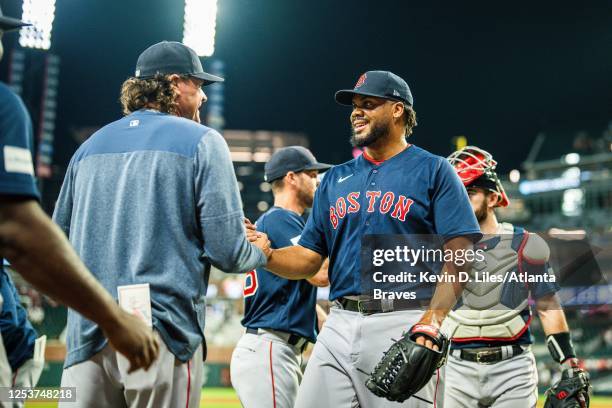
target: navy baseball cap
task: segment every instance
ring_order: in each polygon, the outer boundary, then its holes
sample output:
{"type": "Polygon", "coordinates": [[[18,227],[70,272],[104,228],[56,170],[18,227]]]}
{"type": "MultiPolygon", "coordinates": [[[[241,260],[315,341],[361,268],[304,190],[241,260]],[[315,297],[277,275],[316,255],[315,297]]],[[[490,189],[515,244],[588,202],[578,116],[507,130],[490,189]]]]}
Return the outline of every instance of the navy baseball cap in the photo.
{"type": "Polygon", "coordinates": [[[383,71],[378,70],[374,71],[369,71],[361,75],[352,90],[340,90],[335,93],[335,99],[339,104],[346,105],[352,105],[352,99],[354,95],[358,95],[371,96],[400,101],[412,106],[413,104],[413,98],[407,83],[403,79],[389,71],[383,71]]]}
{"type": "Polygon", "coordinates": [[[21,21],[17,19],[3,16],[2,11],[0,8],[0,30],[4,31],[8,31],[12,30],[17,29],[24,26],[29,26],[32,24],[21,21]]]}
{"type": "Polygon", "coordinates": [[[167,75],[172,74],[178,74],[197,78],[203,80],[205,85],[224,81],[224,79],[214,75],[204,72],[201,62],[196,52],[189,47],[179,42],[172,42],[164,41],[151,46],[141,53],[138,59],[136,66],[135,77],[141,79],[148,79],[152,78],[157,74],[167,75]]]}
{"type": "Polygon", "coordinates": [[[290,171],[297,172],[309,170],[317,170],[321,171],[329,169],[334,166],[327,164],[319,163],[309,149],[301,146],[287,146],[276,151],[265,165],[265,173],[264,177],[265,181],[270,182],[283,177],[290,171]]]}

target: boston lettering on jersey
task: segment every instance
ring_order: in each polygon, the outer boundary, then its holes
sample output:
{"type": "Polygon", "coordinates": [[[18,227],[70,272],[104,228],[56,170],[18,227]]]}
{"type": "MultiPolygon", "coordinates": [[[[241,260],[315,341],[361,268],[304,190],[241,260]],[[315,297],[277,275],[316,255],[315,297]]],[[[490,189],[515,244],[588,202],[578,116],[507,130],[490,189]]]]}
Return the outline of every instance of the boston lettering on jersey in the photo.
{"type": "MultiPolygon", "coordinates": [[[[330,299],[336,299],[343,296],[367,294],[367,288],[361,283],[365,280],[371,281],[369,265],[362,265],[361,257],[364,236],[423,235],[439,235],[445,240],[461,235],[479,239],[481,234],[465,189],[452,167],[444,158],[432,154],[416,146],[412,145],[385,162],[376,162],[363,155],[346,163],[334,167],[326,173],[315,195],[312,212],[298,244],[329,258],[330,299]]],[[[435,284],[414,283],[412,287],[406,287],[405,291],[415,291],[417,299],[426,299],[432,294],[435,284]]]]}
{"type": "MultiPolygon", "coordinates": [[[[403,222],[406,218],[414,201],[400,193],[397,198],[395,193],[390,191],[383,193],[380,191],[365,191],[368,205],[366,211],[370,213],[378,211],[382,214],[387,214],[393,209],[390,216],[403,222]]],[[[348,214],[357,213],[361,210],[361,206],[359,202],[360,192],[351,192],[346,197],[342,196],[337,199],[335,205],[330,207],[329,218],[332,226],[335,230],[338,225],[338,221],[343,218],[348,214]]]]}

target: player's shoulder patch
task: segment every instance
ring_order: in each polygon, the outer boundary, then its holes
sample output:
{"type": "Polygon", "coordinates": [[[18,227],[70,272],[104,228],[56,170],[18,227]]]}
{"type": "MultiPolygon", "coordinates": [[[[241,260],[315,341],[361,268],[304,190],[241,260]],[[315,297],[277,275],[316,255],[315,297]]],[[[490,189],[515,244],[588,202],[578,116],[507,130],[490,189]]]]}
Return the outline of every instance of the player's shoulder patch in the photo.
{"type": "Polygon", "coordinates": [[[527,241],[523,249],[523,257],[527,262],[535,264],[542,264],[548,261],[550,257],[550,249],[548,245],[544,239],[537,234],[533,233],[526,232],[527,236],[527,241]]]}
{"type": "Polygon", "coordinates": [[[7,173],[20,173],[34,176],[34,170],[31,151],[25,147],[5,145],[3,147],[4,169],[7,173]]]}

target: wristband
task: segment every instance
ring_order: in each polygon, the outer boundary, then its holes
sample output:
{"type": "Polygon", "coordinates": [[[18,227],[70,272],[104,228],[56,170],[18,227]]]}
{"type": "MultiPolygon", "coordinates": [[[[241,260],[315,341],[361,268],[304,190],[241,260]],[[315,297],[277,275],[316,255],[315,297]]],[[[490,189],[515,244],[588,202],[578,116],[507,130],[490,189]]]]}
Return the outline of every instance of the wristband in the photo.
{"type": "Polygon", "coordinates": [[[563,333],[558,333],[547,336],[546,341],[548,349],[552,357],[556,362],[561,364],[566,360],[570,358],[575,358],[576,356],[573,345],[571,341],[571,337],[569,332],[561,332],[563,333]]]}

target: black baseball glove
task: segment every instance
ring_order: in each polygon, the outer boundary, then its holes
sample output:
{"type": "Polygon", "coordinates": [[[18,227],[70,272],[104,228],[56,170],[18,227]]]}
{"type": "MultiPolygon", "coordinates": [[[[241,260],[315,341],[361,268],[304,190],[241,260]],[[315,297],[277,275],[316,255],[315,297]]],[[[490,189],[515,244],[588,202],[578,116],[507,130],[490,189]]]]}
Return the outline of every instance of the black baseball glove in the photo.
{"type": "Polygon", "coordinates": [[[589,408],[591,388],[588,375],[585,371],[578,368],[568,368],[562,372],[561,380],[546,391],[546,399],[544,408],[589,408]]]}
{"type": "Polygon", "coordinates": [[[374,369],[366,383],[367,388],[376,395],[392,401],[402,402],[411,397],[426,385],[436,370],[445,363],[449,345],[449,341],[436,327],[422,324],[417,324],[392,345],[374,369]],[[432,350],[415,342],[417,336],[425,336],[438,346],[439,351],[432,350]]]}

